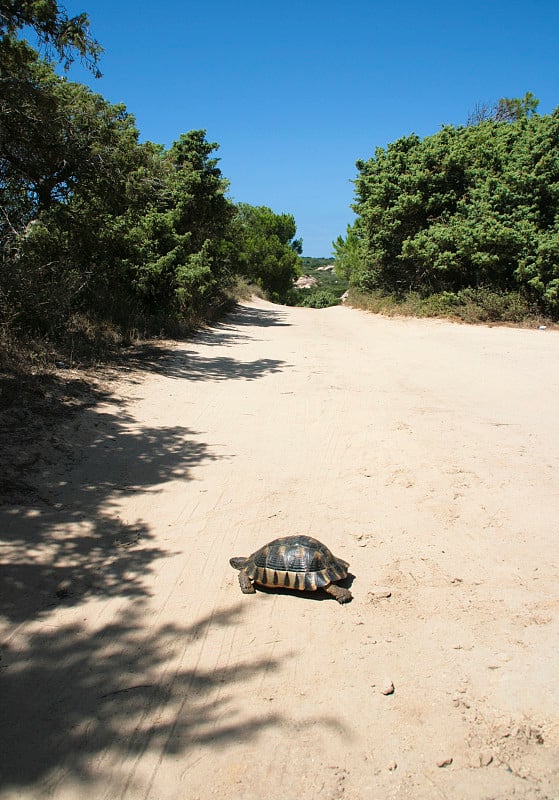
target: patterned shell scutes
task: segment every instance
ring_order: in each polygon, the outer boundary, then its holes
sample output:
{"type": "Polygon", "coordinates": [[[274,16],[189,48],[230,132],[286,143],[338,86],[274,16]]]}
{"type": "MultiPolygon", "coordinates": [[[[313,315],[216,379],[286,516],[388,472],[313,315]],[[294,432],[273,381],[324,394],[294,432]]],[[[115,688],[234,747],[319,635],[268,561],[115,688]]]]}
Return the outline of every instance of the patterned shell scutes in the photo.
{"type": "Polygon", "coordinates": [[[261,585],[272,587],[283,587],[301,590],[314,591],[347,577],[348,563],[334,556],[328,548],[316,539],[308,536],[300,535],[276,539],[252,554],[247,560],[246,569],[250,578],[261,585]]]}

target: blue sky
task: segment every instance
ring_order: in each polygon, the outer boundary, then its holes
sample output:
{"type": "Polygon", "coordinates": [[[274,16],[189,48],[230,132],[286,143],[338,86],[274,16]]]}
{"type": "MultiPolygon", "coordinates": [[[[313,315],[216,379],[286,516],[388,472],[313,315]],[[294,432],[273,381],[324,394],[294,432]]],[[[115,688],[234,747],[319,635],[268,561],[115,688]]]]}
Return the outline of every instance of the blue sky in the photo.
{"type": "Polygon", "coordinates": [[[549,113],[559,105],[559,4],[557,0],[440,2],[338,2],[307,0],[268,3],[238,0],[148,2],[141,0],[67,0],[64,4],[69,13],[88,12],[92,33],[106,49],[101,61],[102,79],[94,80],[78,66],[71,69],[69,78],[85,82],[113,103],[123,102],[135,117],[142,137],[168,146],[185,131],[206,128],[208,140],[220,144],[217,154],[233,200],[294,214],[306,256],[331,256],[331,243],[353,219],[351,208],[356,160],[370,158],[376,148],[414,131],[422,137],[435,133],[444,124],[463,124],[477,103],[532,93],[540,100],[539,113],[549,113]]]}

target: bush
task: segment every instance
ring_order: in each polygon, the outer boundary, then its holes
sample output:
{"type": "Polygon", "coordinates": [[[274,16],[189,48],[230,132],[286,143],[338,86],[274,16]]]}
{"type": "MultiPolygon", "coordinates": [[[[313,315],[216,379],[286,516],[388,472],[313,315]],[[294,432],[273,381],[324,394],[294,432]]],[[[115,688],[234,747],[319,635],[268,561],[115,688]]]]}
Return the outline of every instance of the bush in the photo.
{"type": "Polygon", "coordinates": [[[352,306],[362,308],[374,313],[422,317],[442,317],[472,323],[484,323],[493,322],[536,325],[545,322],[549,324],[551,319],[542,314],[537,305],[528,301],[522,293],[515,291],[508,292],[479,287],[463,289],[457,292],[441,292],[423,297],[417,292],[398,293],[372,292],[362,292],[354,289],[350,290],[349,302],[352,306]]]}
{"type": "Polygon", "coordinates": [[[336,294],[328,290],[322,289],[308,290],[310,289],[298,289],[294,288],[289,293],[286,300],[286,305],[316,308],[324,308],[340,304],[340,297],[336,294]]]}
{"type": "MultiPolygon", "coordinates": [[[[521,314],[519,305],[536,303],[540,311],[559,316],[559,109],[547,116],[517,116],[510,123],[489,119],[474,126],[458,127],[446,126],[436,134],[422,140],[415,135],[401,138],[384,149],[378,147],[373,158],[357,163],[359,174],[356,183],[355,253],[344,261],[352,285],[363,291],[380,291],[384,294],[417,292],[420,296],[435,295],[431,303],[436,308],[456,305],[450,295],[469,289],[479,291],[473,304],[491,318],[516,317],[521,314]]],[[[339,242],[344,256],[348,242],[339,242]]],[[[458,305],[467,306],[466,295],[458,305]]]]}

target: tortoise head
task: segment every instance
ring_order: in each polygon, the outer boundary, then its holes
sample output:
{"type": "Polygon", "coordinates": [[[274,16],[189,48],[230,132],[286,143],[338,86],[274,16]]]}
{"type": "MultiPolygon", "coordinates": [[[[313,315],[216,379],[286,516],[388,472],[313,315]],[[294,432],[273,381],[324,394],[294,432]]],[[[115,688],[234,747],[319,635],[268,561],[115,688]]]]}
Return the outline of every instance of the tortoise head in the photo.
{"type": "Polygon", "coordinates": [[[230,559],[230,565],[236,569],[240,570],[244,568],[246,566],[247,558],[243,557],[234,557],[230,559]]]}

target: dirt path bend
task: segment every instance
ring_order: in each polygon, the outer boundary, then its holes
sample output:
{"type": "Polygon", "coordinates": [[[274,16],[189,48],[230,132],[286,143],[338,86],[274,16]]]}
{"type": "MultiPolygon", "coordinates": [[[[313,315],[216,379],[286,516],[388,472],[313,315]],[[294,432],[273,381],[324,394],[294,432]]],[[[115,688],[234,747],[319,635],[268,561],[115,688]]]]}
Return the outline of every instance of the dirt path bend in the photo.
{"type": "Polygon", "coordinates": [[[0,663],[0,757],[3,800],[205,800],[214,796],[231,800],[330,800],[559,798],[559,337],[555,332],[461,326],[439,321],[389,320],[341,307],[320,311],[279,307],[255,300],[189,342],[162,348],[162,356],[134,363],[105,396],[68,422],[63,461],[49,454],[33,497],[0,513],[5,554],[0,663]],[[352,566],[354,602],[342,607],[331,598],[266,592],[242,596],[229,557],[247,554],[275,536],[299,533],[316,535],[352,566]]]}

